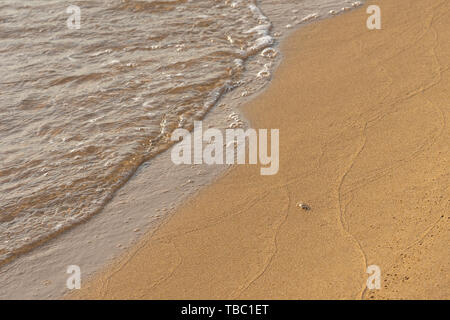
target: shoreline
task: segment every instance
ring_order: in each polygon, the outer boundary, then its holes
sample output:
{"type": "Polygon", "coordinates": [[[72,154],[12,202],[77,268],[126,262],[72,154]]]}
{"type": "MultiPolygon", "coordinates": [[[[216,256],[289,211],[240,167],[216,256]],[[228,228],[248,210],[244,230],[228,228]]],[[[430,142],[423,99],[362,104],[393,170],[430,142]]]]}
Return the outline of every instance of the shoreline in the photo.
{"type": "Polygon", "coordinates": [[[255,128],[284,128],[280,133],[280,173],[272,177],[262,177],[255,166],[234,166],[214,183],[183,204],[164,224],[76,292],[65,298],[112,299],[228,299],[408,299],[449,298],[448,258],[445,254],[449,236],[446,226],[450,203],[448,196],[448,144],[450,133],[448,126],[448,94],[450,48],[444,39],[449,38],[448,3],[426,0],[411,6],[411,0],[388,1],[380,0],[377,4],[383,9],[383,28],[379,31],[368,31],[365,25],[367,15],[363,9],[306,26],[292,34],[282,45],[283,59],[268,88],[244,106],[243,112],[255,128]],[[379,266],[382,273],[382,290],[365,290],[366,268],[371,265],[379,266]],[[313,209],[306,213],[297,207],[298,202],[306,202],[313,209]]]}
{"type": "MultiPolygon", "coordinates": [[[[174,213],[174,209],[180,207],[201,189],[206,187],[221,177],[228,170],[229,166],[207,166],[197,167],[169,166],[171,148],[142,165],[130,179],[113,197],[99,214],[51,239],[36,248],[17,257],[0,268],[0,280],[3,284],[0,290],[0,297],[7,299],[52,299],[61,297],[68,292],[64,285],[68,276],[65,271],[69,265],[80,265],[84,280],[89,279],[98,272],[126,254],[126,250],[131,249],[141,240],[143,234],[151,234],[174,213]],[[151,183],[157,178],[166,181],[165,185],[151,183]],[[16,286],[17,281],[21,281],[21,287],[16,286]],[[122,217],[126,211],[126,218],[122,217]]],[[[266,80],[262,79],[248,86],[244,86],[230,93],[227,93],[207,115],[203,121],[209,126],[224,128],[228,127],[227,113],[236,112],[248,126],[249,122],[243,115],[239,106],[247,103],[262,93],[270,82],[271,76],[266,80]]],[[[332,17],[325,14],[316,20],[312,19],[298,24],[289,29],[285,28],[282,16],[279,12],[273,15],[273,31],[278,39],[274,47],[277,54],[271,63],[270,73],[278,67],[282,59],[279,49],[279,41],[283,41],[291,33],[307,24],[332,17]]],[[[258,54],[247,63],[251,73],[257,72],[261,65],[262,57],[258,54]]],[[[267,2],[262,7],[270,13],[274,4],[267,2]]],[[[290,7],[286,2],[284,11],[290,7]]]]}

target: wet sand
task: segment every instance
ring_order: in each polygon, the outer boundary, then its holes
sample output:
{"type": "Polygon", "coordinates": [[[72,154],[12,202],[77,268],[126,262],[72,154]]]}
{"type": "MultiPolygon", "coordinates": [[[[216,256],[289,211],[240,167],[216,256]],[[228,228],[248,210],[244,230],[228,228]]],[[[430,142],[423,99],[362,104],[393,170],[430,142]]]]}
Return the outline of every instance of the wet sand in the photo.
{"type": "Polygon", "coordinates": [[[252,299],[409,299],[450,298],[448,243],[450,239],[448,225],[450,202],[449,140],[450,87],[450,3],[446,1],[379,0],[382,16],[382,30],[367,30],[365,8],[331,19],[312,24],[292,34],[282,45],[284,58],[268,89],[243,108],[253,128],[280,128],[280,170],[276,176],[261,176],[258,166],[235,166],[216,182],[188,201],[154,232],[143,237],[141,242],[68,298],[115,299],[220,299],[229,298],[252,299]],[[381,267],[381,290],[366,290],[366,269],[370,264],[381,267]],[[296,206],[300,202],[308,203],[312,210],[306,211],[296,206]]]}

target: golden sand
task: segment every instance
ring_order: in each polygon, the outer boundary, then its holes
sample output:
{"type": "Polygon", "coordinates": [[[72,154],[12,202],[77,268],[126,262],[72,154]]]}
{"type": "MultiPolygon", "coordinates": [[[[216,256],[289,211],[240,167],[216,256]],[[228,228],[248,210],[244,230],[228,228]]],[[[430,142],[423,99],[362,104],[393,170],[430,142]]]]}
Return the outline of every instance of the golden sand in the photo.
{"type": "Polygon", "coordinates": [[[253,128],[280,128],[280,172],[274,176],[260,176],[258,166],[235,166],[228,173],[188,202],[154,233],[145,237],[137,246],[87,284],[73,298],[115,299],[126,298],[141,299],[214,299],[218,298],[273,299],[450,298],[448,245],[449,241],[448,219],[450,210],[449,129],[450,103],[450,2],[446,0],[381,0],[375,3],[381,7],[383,30],[367,30],[365,8],[305,27],[289,37],[282,47],[284,59],[268,89],[244,108],[253,128]],[[381,290],[366,290],[366,267],[377,264],[381,269],[381,290]],[[310,211],[299,209],[298,202],[305,202],[311,207],[310,211]]]}

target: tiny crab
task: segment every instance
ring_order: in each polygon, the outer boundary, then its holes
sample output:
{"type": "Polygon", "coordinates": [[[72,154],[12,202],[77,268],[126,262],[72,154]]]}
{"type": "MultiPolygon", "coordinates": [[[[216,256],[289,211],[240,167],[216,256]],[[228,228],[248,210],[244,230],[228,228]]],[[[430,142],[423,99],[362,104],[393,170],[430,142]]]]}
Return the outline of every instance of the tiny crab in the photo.
{"type": "Polygon", "coordinates": [[[304,203],[301,203],[301,202],[297,204],[298,207],[306,211],[312,210],[310,209],[312,208],[308,205],[304,203]]]}

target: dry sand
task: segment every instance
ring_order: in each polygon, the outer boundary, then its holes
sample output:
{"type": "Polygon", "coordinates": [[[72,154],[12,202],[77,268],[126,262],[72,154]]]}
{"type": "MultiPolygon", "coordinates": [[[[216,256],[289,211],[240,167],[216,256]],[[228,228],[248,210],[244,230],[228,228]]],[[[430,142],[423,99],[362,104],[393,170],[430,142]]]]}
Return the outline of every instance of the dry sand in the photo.
{"type": "Polygon", "coordinates": [[[367,15],[364,8],[338,17],[310,25],[294,33],[282,46],[284,59],[268,89],[243,108],[253,128],[280,128],[280,172],[274,176],[260,176],[258,166],[235,166],[214,184],[190,200],[155,232],[145,237],[138,245],[96,277],[70,298],[118,299],[123,298],[169,299],[234,298],[271,299],[446,298],[450,298],[448,221],[450,209],[449,129],[450,103],[450,2],[446,0],[379,0],[382,16],[382,30],[367,30],[366,23],[367,15]],[[373,263],[381,268],[382,286],[381,290],[365,290],[366,268],[373,263]],[[296,205],[300,201],[310,204],[312,211],[301,210],[296,205]]]}

